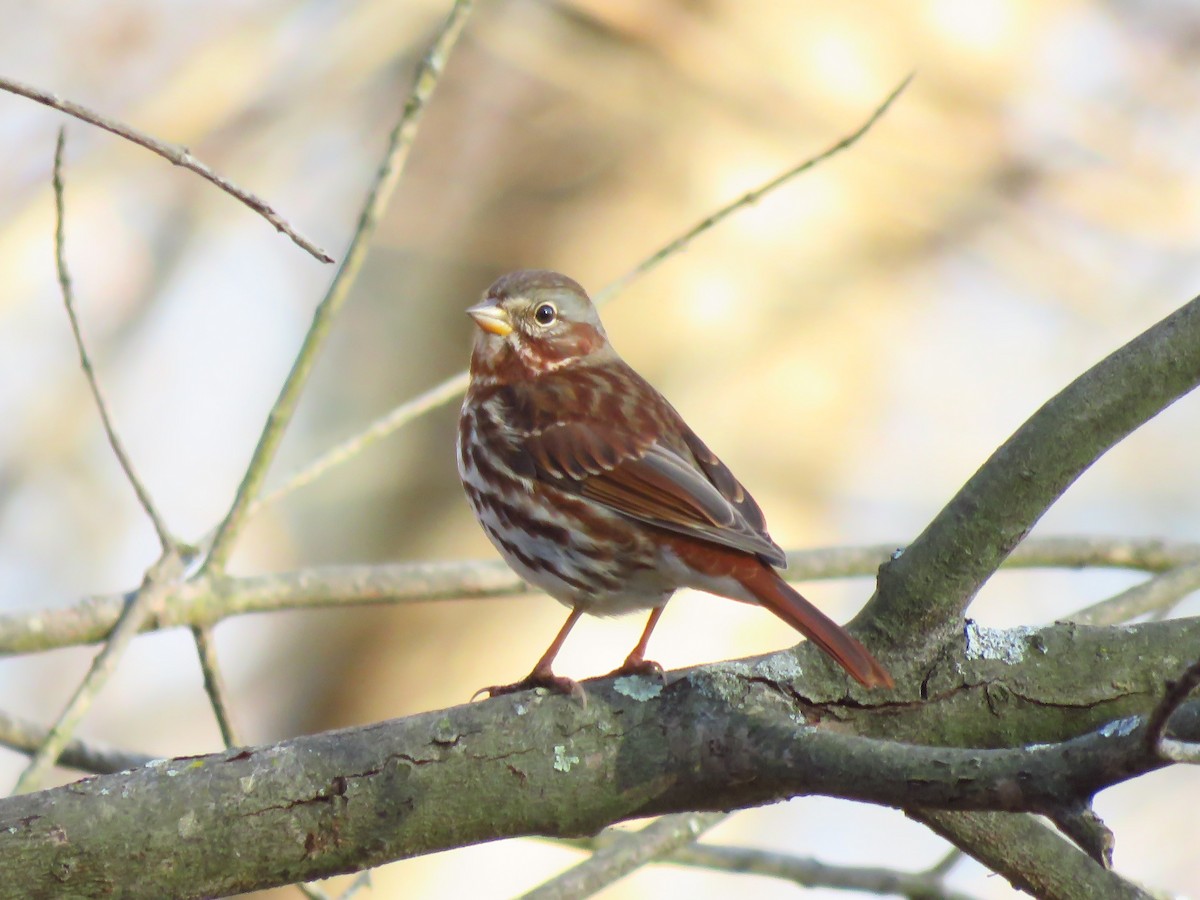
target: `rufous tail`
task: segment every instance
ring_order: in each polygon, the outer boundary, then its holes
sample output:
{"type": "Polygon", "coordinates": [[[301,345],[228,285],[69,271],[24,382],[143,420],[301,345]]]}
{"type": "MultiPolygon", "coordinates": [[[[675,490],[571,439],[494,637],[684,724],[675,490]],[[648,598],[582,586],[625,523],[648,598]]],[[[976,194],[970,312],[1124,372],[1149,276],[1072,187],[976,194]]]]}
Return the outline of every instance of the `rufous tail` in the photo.
{"type": "Polygon", "coordinates": [[[894,688],[894,681],[888,672],[856,638],[824,614],[785,582],[773,568],[763,565],[751,573],[738,573],[740,582],[756,597],[760,604],[811,640],[840,665],[856,680],[867,687],[894,688]]]}

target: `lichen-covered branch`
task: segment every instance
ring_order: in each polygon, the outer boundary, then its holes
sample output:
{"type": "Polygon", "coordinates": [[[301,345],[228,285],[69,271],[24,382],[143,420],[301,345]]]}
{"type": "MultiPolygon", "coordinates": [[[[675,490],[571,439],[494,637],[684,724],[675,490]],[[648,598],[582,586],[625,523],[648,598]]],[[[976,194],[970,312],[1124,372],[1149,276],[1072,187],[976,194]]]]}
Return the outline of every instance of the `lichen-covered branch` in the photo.
{"type": "MultiPolygon", "coordinates": [[[[1084,803],[1101,788],[1165,764],[1147,740],[1148,719],[1181,667],[1168,662],[1198,646],[1200,621],[1182,620],[1118,629],[1053,626],[1020,638],[1048,653],[975,652],[956,661],[960,676],[922,703],[914,696],[844,701],[845,684],[818,668],[800,668],[791,653],[691,670],[664,687],[643,679],[589,682],[586,709],[568,697],[521,694],[358,728],[300,738],[269,747],[157,763],[145,768],[0,802],[0,849],[10,861],[9,882],[34,895],[41,889],[95,892],[119,887],[129,896],[195,896],[221,894],[331,875],[391,860],[497,838],[533,834],[579,837],[627,818],[674,812],[742,808],[811,792],[923,810],[1050,811],[1084,803]],[[1103,700],[1058,706],[1053,725],[1034,710],[1054,706],[1060,682],[1039,688],[1046,672],[1076,672],[1104,647],[1111,684],[1103,700]],[[961,749],[995,744],[998,733],[1043,735],[1044,748],[1021,747],[1025,739],[994,750],[961,749]],[[988,687],[1012,684],[1032,702],[991,707],[988,687]],[[927,747],[862,737],[871,731],[903,734],[923,730],[927,747]],[[960,696],[979,711],[940,719],[927,712],[960,696]],[[1145,659],[1143,640],[1161,649],[1162,660],[1145,659]],[[135,853],[138,883],[128,882],[135,853]]],[[[1185,703],[1171,719],[1173,740],[1193,742],[1200,738],[1200,708],[1185,703]]],[[[1092,862],[1075,875],[1082,891],[1117,877],[1092,862]]],[[[945,657],[963,652],[957,642],[945,657]]]]}

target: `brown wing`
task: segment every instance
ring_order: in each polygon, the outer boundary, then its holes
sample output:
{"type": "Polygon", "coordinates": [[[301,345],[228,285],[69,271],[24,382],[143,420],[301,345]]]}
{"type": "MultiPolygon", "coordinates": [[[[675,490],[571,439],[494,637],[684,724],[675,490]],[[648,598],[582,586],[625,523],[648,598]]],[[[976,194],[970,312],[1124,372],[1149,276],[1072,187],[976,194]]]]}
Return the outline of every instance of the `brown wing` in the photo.
{"type": "Polygon", "coordinates": [[[782,550],[766,535],[761,510],[723,465],[680,420],[683,441],[675,448],[658,438],[642,443],[612,425],[562,421],[527,437],[524,445],[538,478],[592,500],[622,514],[662,528],[751,553],[778,567],[787,564],[782,550]]]}

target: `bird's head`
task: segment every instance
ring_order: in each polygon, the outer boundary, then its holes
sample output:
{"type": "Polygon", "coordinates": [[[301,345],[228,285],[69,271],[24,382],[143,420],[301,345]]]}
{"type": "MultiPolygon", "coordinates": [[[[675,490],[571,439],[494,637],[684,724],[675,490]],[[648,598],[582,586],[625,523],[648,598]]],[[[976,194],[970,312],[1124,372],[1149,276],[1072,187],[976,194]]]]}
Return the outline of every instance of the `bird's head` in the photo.
{"type": "Polygon", "coordinates": [[[520,270],[502,276],[487,289],[482,300],[466,311],[478,327],[472,358],[472,375],[496,374],[517,365],[533,377],[576,363],[606,362],[613,354],[595,307],[581,286],[566,276],[546,270],[520,270]]]}

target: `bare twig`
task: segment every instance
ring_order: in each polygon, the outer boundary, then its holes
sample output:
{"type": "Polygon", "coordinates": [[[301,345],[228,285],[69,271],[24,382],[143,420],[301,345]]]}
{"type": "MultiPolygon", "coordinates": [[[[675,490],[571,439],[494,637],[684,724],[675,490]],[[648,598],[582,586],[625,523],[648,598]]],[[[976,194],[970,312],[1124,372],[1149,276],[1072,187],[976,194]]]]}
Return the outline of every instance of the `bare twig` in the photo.
{"type": "Polygon", "coordinates": [[[371,888],[371,869],[366,869],[358,873],[360,874],[356,877],[340,896],[339,900],[351,900],[351,898],[362,890],[371,888]]]}
{"type": "Polygon", "coordinates": [[[943,877],[949,873],[954,867],[967,856],[960,848],[952,847],[943,858],[932,866],[925,870],[923,874],[931,876],[943,877]]]}
{"type": "Polygon", "coordinates": [[[51,766],[57,761],[86,712],[114,670],[129,643],[151,616],[162,608],[171,585],[183,572],[184,562],[176,553],[167,553],[147,572],[146,580],[128,605],[109,635],[103,648],[95,657],[89,670],[17,782],[13,793],[24,793],[35,789],[51,766]]]}
{"type": "Polygon", "coordinates": [[[335,446],[293,476],[285,483],[252,505],[248,516],[299,488],[313,482],[330,469],[346,461],[367,447],[424,414],[454,399],[465,391],[469,380],[467,371],[462,371],[394,408],[389,413],[373,422],[367,429],[335,446]]]}
{"type": "Polygon", "coordinates": [[[82,369],[93,397],[109,443],[140,504],[152,522],[163,551],[169,551],[176,543],[163,519],[138,476],[113,424],[83,339],[75,305],[72,284],[65,258],[64,187],[62,176],[62,163],[65,144],[65,128],[59,128],[53,167],[53,187],[55,202],[56,223],[54,239],[57,276],[82,369]]]}
{"type": "MultiPolygon", "coordinates": [[[[716,845],[700,842],[677,849],[657,862],[742,874],[751,874],[790,881],[801,887],[849,890],[884,895],[893,895],[924,900],[970,900],[969,896],[944,886],[944,873],[933,868],[925,872],[911,873],[886,868],[829,865],[816,859],[741,847],[716,845]]],[[[955,859],[962,858],[961,851],[955,851],[955,859]]]]}
{"type": "MultiPolygon", "coordinates": [[[[372,885],[372,869],[362,869],[346,888],[338,896],[338,900],[350,900],[363,889],[370,889],[372,885]]],[[[332,900],[332,895],[311,883],[299,883],[295,885],[303,894],[311,900],[332,900]]]]}
{"type": "MultiPolygon", "coordinates": [[[[945,876],[965,855],[956,847],[930,869],[915,873],[876,867],[832,866],[811,858],[747,848],[692,842],[652,859],[643,859],[642,863],[654,862],[776,878],[792,882],[802,887],[839,889],[928,900],[970,900],[969,896],[947,887],[944,883],[945,876]]],[[[626,854],[646,832],[633,833],[608,827],[591,839],[557,841],[553,843],[599,852],[613,847],[626,854]]],[[[586,893],[564,892],[547,896],[586,896],[586,893]]],[[[663,819],[679,819],[686,823],[689,813],[663,819]]],[[[587,886],[593,890],[598,886],[589,882],[587,886]]]]}
{"type": "Polygon", "coordinates": [[[218,529],[202,571],[219,573],[223,570],[236,538],[244,524],[249,506],[257,497],[269,466],[295,410],[318,351],[328,334],[335,316],[347,298],[365,257],[370,239],[404,168],[428,99],[439,82],[446,61],[461,32],[472,6],[472,0],[455,0],[451,13],[431,48],[418,67],[415,82],[400,119],[390,134],[386,152],[368,194],[347,253],[314,315],[312,324],[268,419],[233,503],[218,529]]]}
{"type": "Polygon", "coordinates": [[[1200,543],[1179,542],[1153,538],[1113,538],[1099,536],[1095,537],[1054,537],[1029,539],[1018,545],[1005,561],[1005,566],[1059,568],[1068,567],[1076,568],[1093,567],[1128,569],[1160,573],[1193,563],[1200,563],[1200,543]]]}
{"type": "MultiPolygon", "coordinates": [[[[610,300],[632,283],[687,247],[691,242],[735,213],[753,204],[789,181],[854,144],[868,132],[912,80],[911,74],[893,90],[860,127],[824,151],[794,166],[721,208],[673,239],[595,295],[595,302],[599,305],[610,300]]],[[[307,466],[254,507],[254,511],[317,479],[327,471],[422,415],[439,407],[462,394],[468,383],[468,372],[461,371],[402,404],[373,422],[361,433],[337,445],[307,466]]]]}
{"type": "Polygon", "coordinates": [[[726,818],[727,813],[681,813],[665,815],[636,833],[617,833],[586,860],[522,896],[522,900],[571,900],[588,897],[640,867],[695,841],[699,836],[726,818]]]}
{"type": "MultiPolygon", "coordinates": [[[[72,740],[63,746],[57,764],[92,774],[106,774],[132,769],[146,764],[152,760],[152,756],[106,747],[97,743],[72,740]]],[[[49,732],[44,726],[0,712],[0,744],[22,753],[33,755],[46,740],[49,732]]]]}
{"type": "Polygon", "coordinates": [[[192,628],[193,639],[197,649],[204,680],[205,689],[215,716],[224,743],[227,748],[239,747],[241,743],[233,726],[228,701],[228,692],[219,668],[211,628],[202,624],[192,628]]]}
{"type": "Polygon", "coordinates": [[[174,164],[192,171],[232,196],[264,218],[299,246],[321,262],[330,263],[335,260],[325,251],[301,235],[262,199],[228,180],[191,155],[187,149],[162,142],[126,124],[104,116],[90,109],[46,91],[8,78],[0,77],[0,89],[35,101],[105,130],[147,149],[174,164]]]}
{"type": "Polygon", "coordinates": [[[764,196],[831,157],[849,148],[859,141],[887,111],[913,79],[914,74],[909,74],[889,94],[860,127],[824,151],[787,170],[764,184],[750,191],[710,215],[670,242],[599,292],[594,299],[598,304],[603,303],[623,290],[631,283],[656,267],[666,259],[682,251],[696,238],[740,210],[756,203],[764,196]]]}
{"type": "Polygon", "coordinates": [[[56,223],[55,240],[58,277],[84,371],[96,401],[109,441],[138,497],[154,524],[163,548],[159,561],[148,570],[145,581],[122,611],[103,648],[96,656],[88,672],[55,722],[18,780],[15,791],[19,793],[34,789],[46,772],[57,760],[67,746],[77,726],[115,668],[129,642],[140,631],[149,617],[160,607],[169,588],[168,583],[177,579],[183,570],[184,562],[181,549],[173,539],[137,477],[110,420],[93,372],[74,311],[73,299],[63,246],[64,242],[63,185],[61,174],[64,133],[60,130],[55,156],[53,184],[56,204],[56,223]]]}

